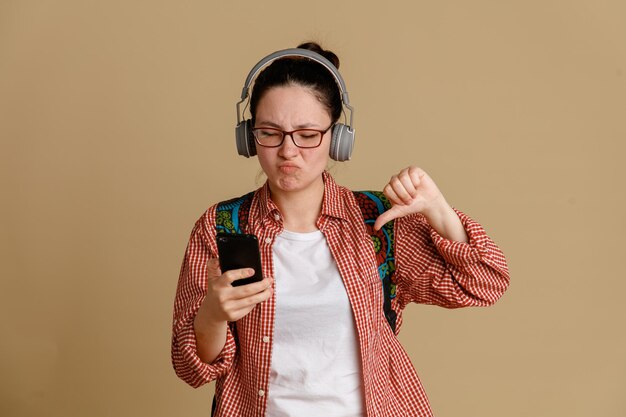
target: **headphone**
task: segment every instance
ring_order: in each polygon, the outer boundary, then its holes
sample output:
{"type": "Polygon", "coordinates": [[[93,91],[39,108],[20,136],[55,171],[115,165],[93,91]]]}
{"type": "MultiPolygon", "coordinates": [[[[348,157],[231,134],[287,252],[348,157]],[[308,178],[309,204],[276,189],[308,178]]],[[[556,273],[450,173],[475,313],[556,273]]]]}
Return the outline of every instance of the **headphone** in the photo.
{"type": "Polygon", "coordinates": [[[262,68],[280,58],[287,57],[304,57],[323,65],[333,76],[340,90],[343,106],[350,110],[349,124],[336,123],[333,127],[329,154],[332,159],[338,161],[345,161],[350,159],[354,144],[354,138],[353,119],[354,109],[350,106],[348,93],[344,82],[336,67],[327,59],[321,55],[308,49],[292,48],[278,51],[266,56],[254,66],[247,76],[241,95],[241,100],[236,104],[237,112],[237,125],[235,129],[235,137],[238,154],[247,157],[256,155],[256,145],[250,119],[243,120],[243,114],[240,110],[240,105],[248,98],[250,85],[262,68]]]}

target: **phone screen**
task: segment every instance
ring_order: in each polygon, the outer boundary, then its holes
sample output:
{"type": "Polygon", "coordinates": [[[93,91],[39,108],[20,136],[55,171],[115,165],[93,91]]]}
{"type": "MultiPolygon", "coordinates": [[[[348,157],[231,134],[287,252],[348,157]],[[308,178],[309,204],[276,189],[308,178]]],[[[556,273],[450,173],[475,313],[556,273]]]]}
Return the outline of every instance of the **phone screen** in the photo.
{"type": "Polygon", "coordinates": [[[216,236],[220,266],[222,272],[235,269],[248,268],[253,268],[255,272],[253,276],[246,278],[233,281],[232,285],[235,286],[245,285],[262,280],[262,269],[258,241],[255,235],[249,234],[219,233],[216,236]]]}

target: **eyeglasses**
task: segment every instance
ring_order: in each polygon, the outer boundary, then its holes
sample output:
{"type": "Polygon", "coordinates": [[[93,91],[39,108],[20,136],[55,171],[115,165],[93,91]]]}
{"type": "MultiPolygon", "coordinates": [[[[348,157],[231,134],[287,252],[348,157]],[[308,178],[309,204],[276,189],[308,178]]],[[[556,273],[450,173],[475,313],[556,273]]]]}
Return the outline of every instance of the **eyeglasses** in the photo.
{"type": "Polygon", "coordinates": [[[290,135],[295,145],[300,148],[315,148],[320,146],[324,134],[334,126],[332,124],[326,130],[308,129],[298,129],[291,131],[284,131],[279,129],[266,127],[253,128],[252,131],[254,137],[257,144],[264,147],[279,147],[284,143],[285,136],[290,135]]]}

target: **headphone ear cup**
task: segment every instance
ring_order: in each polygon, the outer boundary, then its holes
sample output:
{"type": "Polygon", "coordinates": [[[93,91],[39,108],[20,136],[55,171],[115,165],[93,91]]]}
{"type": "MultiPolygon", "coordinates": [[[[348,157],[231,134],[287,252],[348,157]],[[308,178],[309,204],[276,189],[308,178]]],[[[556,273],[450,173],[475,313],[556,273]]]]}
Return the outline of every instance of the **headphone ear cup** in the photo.
{"type": "Polygon", "coordinates": [[[245,120],[237,125],[235,129],[236,143],[238,154],[244,156],[248,158],[256,155],[256,145],[252,131],[251,124],[250,120],[245,120]]]}
{"type": "Polygon", "coordinates": [[[354,130],[343,124],[337,123],[333,128],[329,154],[332,159],[338,161],[345,161],[350,160],[354,145],[354,130]]]}

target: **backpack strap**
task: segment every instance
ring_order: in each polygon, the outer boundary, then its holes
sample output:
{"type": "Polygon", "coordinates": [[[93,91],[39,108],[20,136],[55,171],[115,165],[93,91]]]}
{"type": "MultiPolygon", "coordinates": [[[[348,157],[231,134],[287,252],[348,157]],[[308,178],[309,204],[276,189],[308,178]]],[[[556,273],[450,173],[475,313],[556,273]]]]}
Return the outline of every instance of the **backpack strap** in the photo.
{"type": "Polygon", "coordinates": [[[375,231],[373,226],[378,216],[390,208],[391,204],[382,192],[372,191],[355,191],[354,194],[357,202],[361,210],[367,231],[373,243],[378,266],[378,272],[382,283],[384,299],[383,304],[383,308],[385,316],[393,332],[396,333],[396,329],[397,313],[393,310],[391,301],[396,295],[396,286],[393,279],[393,275],[395,271],[395,258],[394,221],[386,223],[380,230],[375,231]]]}
{"type": "Polygon", "coordinates": [[[253,198],[254,192],[251,192],[240,197],[218,203],[216,210],[216,231],[226,233],[245,233],[241,230],[247,229],[250,206],[253,198]]]}

